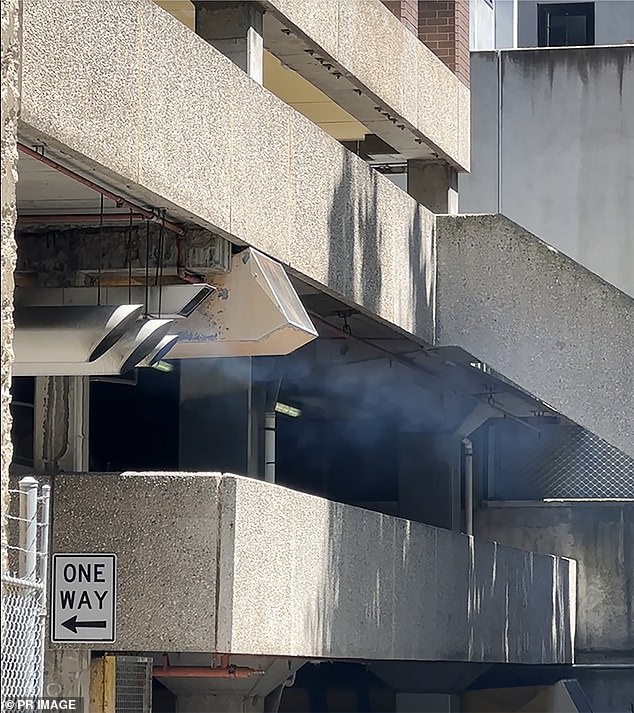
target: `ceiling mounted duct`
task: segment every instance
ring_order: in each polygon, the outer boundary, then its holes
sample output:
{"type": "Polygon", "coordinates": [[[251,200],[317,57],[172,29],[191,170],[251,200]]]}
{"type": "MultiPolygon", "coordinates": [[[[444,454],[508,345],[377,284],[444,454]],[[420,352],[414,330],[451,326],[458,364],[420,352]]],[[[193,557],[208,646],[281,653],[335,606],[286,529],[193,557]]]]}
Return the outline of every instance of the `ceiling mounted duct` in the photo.
{"type": "Polygon", "coordinates": [[[316,338],[318,334],[281,264],[250,248],[234,256],[231,273],[214,279],[216,290],[203,306],[188,318],[175,325],[180,340],[169,355],[173,358],[196,358],[200,357],[286,355],[316,338]]]}
{"type": "Polygon", "coordinates": [[[17,307],[14,316],[15,325],[14,344],[15,363],[21,365],[45,361],[53,363],[74,362],[83,363],[95,361],[110,349],[126,332],[142,313],[142,305],[119,305],[121,306],[25,307],[17,307]]]}
{"type": "MultiPolygon", "coordinates": [[[[113,340],[110,333],[100,341],[97,349],[89,347],[91,336],[84,323],[77,319],[78,311],[130,310],[129,306],[113,307],[63,307],[24,308],[16,311],[15,350],[15,360],[12,373],[17,376],[92,375],[112,375],[125,373],[151,355],[160,351],[162,356],[166,353],[168,345],[163,342],[172,324],[172,320],[135,320],[143,308],[133,305],[135,319],[127,322],[126,329],[113,340]],[[52,311],[70,314],[60,329],[60,319],[54,320],[46,319],[42,325],[42,317],[52,317],[52,311]],[[33,315],[38,312],[38,327],[24,328],[25,321],[35,323],[33,315]],[[73,313],[76,319],[71,323],[70,317],[73,313]]],[[[175,343],[170,339],[169,346],[175,343]]]]}
{"type": "Polygon", "coordinates": [[[147,299],[147,313],[151,316],[175,319],[189,316],[211,295],[215,288],[205,283],[195,284],[151,285],[129,285],[93,287],[47,288],[25,288],[16,290],[16,304],[27,306],[45,306],[94,305],[98,303],[104,305],[119,305],[131,302],[145,305],[147,299]]]}

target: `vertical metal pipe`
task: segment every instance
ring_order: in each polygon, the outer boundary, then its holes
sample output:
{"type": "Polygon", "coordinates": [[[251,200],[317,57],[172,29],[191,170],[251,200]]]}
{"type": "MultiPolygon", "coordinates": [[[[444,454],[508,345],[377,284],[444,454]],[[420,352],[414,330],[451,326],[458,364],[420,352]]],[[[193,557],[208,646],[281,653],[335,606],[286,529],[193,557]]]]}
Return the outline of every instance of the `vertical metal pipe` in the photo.
{"type": "Polygon", "coordinates": [[[19,541],[20,550],[19,555],[19,577],[23,579],[34,579],[36,574],[37,560],[37,521],[38,487],[37,480],[31,476],[26,476],[20,480],[19,485],[20,494],[19,498],[20,502],[19,541]]]}
{"type": "MultiPolygon", "coordinates": [[[[42,652],[45,648],[47,639],[46,633],[47,629],[46,624],[46,619],[48,604],[47,600],[48,586],[48,546],[50,515],[50,496],[51,486],[47,484],[42,486],[42,494],[40,504],[40,513],[41,524],[39,550],[40,564],[40,580],[43,587],[41,597],[41,628],[42,652]]],[[[39,682],[38,694],[40,697],[44,695],[44,665],[39,666],[39,682]]]]}
{"type": "Polygon", "coordinates": [[[276,459],[276,415],[274,411],[267,411],[264,415],[264,478],[266,482],[275,483],[276,459]]]}
{"type": "Polygon", "coordinates": [[[486,500],[494,500],[496,496],[495,472],[496,464],[496,435],[494,423],[489,423],[487,431],[488,440],[487,443],[487,485],[486,500]]]}
{"type": "Polygon", "coordinates": [[[465,533],[468,535],[473,535],[473,446],[470,439],[466,438],[462,441],[464,447],[465,465],[464,493],[465,511],[465,533]]]}

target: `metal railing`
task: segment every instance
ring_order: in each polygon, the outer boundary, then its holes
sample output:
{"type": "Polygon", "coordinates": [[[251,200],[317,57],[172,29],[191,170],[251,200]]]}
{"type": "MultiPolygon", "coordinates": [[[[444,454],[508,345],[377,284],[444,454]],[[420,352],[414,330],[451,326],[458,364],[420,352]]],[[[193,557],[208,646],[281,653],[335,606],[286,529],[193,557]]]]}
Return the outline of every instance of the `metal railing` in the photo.
{"type": "Polygon", "coordinates": [[[47,607],[47,576],[50,499],[50,485],[40,486],[35,478],[28,476],[20,480],[18,490],[10,490],[10,502],[8,519],[8,569],[2,575],[2,621],[1,688],[2,710],[6,701],[24,697],[41,697],[43,690],[45,630],[47,607]]]}

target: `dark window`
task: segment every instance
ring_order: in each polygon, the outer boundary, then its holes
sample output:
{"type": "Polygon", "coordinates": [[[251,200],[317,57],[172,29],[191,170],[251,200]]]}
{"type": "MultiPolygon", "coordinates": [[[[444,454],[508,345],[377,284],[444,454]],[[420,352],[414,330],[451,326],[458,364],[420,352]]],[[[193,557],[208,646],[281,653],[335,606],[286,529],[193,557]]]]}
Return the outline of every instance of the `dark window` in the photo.
{"type": "Polygon", "coordinates": [[[542,4],[538,5],[538,43],[540,47],[577,46],[594,44],[594,2],[576,3],[542,4]]]}

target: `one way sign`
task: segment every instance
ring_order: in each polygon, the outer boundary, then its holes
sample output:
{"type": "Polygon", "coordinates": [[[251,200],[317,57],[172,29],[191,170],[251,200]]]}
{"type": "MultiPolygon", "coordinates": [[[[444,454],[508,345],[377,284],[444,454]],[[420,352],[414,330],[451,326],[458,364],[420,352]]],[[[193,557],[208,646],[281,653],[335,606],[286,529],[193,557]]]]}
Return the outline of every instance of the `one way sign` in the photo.
{"type": "Polygon", "coordinates": [[[111,643],[115,641],[116,587],[116,554],[53,554],[51,625],[51,641],[55,643],[86,642],[91,643],[102,642],[111,643]]]}

